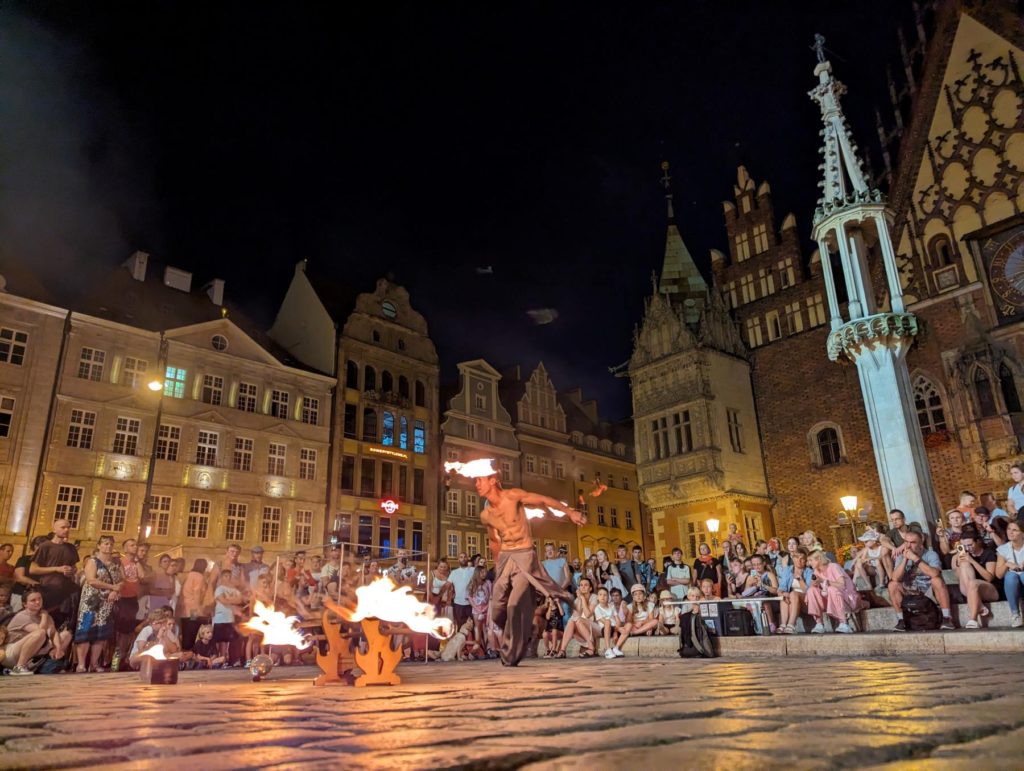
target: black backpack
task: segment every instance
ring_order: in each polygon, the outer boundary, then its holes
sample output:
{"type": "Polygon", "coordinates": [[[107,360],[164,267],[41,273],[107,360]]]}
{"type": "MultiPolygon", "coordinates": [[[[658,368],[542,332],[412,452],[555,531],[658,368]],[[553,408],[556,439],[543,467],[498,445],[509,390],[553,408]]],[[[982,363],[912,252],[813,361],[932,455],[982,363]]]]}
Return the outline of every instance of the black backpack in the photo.
{"type": "Polygon", "coordinates": [[[713,658],[718,656],[712,636],[699,613],[689,612],[680,615],[680,640],[681,644],[678,652],[681,658],[713,658]]]}
{"type": "Polygon", "coordinates": [[[905,626],[908,631],[929,631],[939,629],[942,621],[941,611],[938,605],[924,594],[907,594],[902,599],[901,608],[905,622],[905,626]]]}

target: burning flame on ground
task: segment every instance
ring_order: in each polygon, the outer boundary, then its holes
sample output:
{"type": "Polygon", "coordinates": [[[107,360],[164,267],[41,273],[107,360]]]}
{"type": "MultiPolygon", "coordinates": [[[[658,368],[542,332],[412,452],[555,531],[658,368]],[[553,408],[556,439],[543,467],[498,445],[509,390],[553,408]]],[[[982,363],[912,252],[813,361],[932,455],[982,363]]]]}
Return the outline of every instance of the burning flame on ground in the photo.
{"type": "Polygon", "coordinates": [[[453,622],[447,618],[436,618],[433,606],[419,601],[411,593],[411,587],[405,586],[397,587],[389,577],[381,577],[368,585],[356,587],[357,607],[350,617],[350,621],[359,621],[369,618],[375,618],[394,623],[402,623],[417,632],[428,633],[440,639],[451,637],[454,632],[453,622]]]}
{"type": "Polygon", "coordinates": [[[282,612],[276,611],[273,606],[268,606],[257,600],[254,606],[255,616],[241,625],[244,629],[263,634],[263,645],[291,645],[301,650],[311,646],[313,639],[296,628],[299,619],[294,616],[287,616],[282,612]]]}
{"type": "Polygon", "coordinates": [[[497,475],[499,472],[493,468],[494,460],[489,458],[478,459],[464,463],[458,462],[445,462],[444,466],[446,473],[454,472],[462,476],[469,478],[485,477],[497,475]]]}
{"type": "Polygon", "coordinates": [[[156,644],[142,652],[140,655],[145,656],[149,656],[156,660],[168,660],[162,644],[156,644]]]}

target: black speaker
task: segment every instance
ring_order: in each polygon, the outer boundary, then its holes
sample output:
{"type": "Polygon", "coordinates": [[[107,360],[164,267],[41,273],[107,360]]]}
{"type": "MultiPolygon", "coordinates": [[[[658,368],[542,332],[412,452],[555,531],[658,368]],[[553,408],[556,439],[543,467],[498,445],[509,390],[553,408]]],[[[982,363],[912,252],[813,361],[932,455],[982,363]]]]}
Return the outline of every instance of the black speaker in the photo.
{"type": "Polygon", "coordinates": [[[730,608],[725,610],[723,614],[723,632],[724,636],[751,636],[755,635],[755,627],[753,618],[749,612],[745,609],[730,608]]]}

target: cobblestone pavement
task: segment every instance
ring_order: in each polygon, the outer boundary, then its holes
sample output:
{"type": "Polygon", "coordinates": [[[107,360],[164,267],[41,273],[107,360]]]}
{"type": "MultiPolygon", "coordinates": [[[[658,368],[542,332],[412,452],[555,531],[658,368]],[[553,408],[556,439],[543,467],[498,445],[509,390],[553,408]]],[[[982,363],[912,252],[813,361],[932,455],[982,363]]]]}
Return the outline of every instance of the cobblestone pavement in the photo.
{"type": "Polygon", "coordinates": [[[448,768],[529,769],[793,768],[860,767],[1015,769],[1024,768],[1024,679],[1019,656],[963,656],[913,660],[787,659],[775,661],[604,660],[528,661],[515,670],[490,662],[402,665],[402,685],[360,689],[340,686],[312,687],[313,668],[276,669],[266,681],[252,684],[243,670],[183,673],[177,686],[145,686],[132,674],[0,677],[0,769],[99,766],[109,769],[168,769],[175,757],[202,771],[260,767],[430,769],[448,768]]]}

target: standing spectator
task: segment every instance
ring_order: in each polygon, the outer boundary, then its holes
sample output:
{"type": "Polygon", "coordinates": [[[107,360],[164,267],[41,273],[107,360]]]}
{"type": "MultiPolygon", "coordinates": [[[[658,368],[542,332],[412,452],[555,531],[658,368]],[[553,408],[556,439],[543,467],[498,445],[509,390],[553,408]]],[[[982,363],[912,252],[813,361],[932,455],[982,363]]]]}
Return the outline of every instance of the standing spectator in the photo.
{"type": "Polygon", "coordinates": [[[627,555],[627,547],[623,544],[619,544],[616,549],[617,561],[617,569],[622,582],[626,586],[631,586],[637,583],[638,579],[632,560],[627,555]]]}
{"type": "Polygon", "coordinates": [[[173,570],[174,560],[167,554],[161,554],[158,559],[157,566],[149,573],[145,584],[149,611],[159,608],[171,606],[176,592],[176,582],[173,570]]]}
{"type": "Polygon", "coordinates": [[[452,609],[452,604],[454,593],[454,588],[450,580],[450,566],[445,558],[441,558],[434,567],[433,574],[428,585],[428,603],[434,606],[436,615],[440,617],[446,617],[453,620],[454,616],[452,609]]]}
{"type": "Polygon", "coordinates": [[[179,596],[177,615],[180,621],[182,635],[181,640],[186,650],[190,650],[196,638],[199,627],[210,622],[210,616],[204,604],[207,591],[207,561],[203,559],[196,559],[192,568],[185,578],[179,596]]]}
{"type": "Polygon", "coordinates": [[[940,527],[938,530],[938,536],[939,548],[944,564],[949,565],[952,558],[953,551],[960,540],[963,526],[965,522],[963,513],[958,509],[952,509],[946,513],[946,517],[949,527],[947,528],[940,527]]]}
{"type": "Polygon", "coordinates": [[[853,632],[847,621],[848,616],[857,609],[859,598],[853,581],[838,563],[831,562],[821,549],[810,554],[809,563],[814,572],[811,585],[806,595],[808,611],[817,622],[811,632],[817,634],[825,633],[823,621],[826,614],[832,618],[834,630],[839,633],[848,634],[853,632]]]}
{"type": "Polygon", "coordinates": [[[454,591],[453,596],[453,608],[455,627],[461,628],[465,621],[472,618],[472,610],[467,591],[476,569],[470,565],[466,553],[460,553],[458,559],[461,566],[451,571],[450,578],[454,591]]]}
{"type": "Polygon", "coordinates": [[[925,547],[923,534],[908,528],[902,535],[904,548],[900,550],[889,585],[890,600],[898,618],[895,631],[907,631],[902,609],[902,600],[905,594],[923,594],[931,589],[941,609],[942,615],[941,630],[954,630],[950,614],[950,597],[942,575],[941,560],[937,553],[925,547]]]}
{"type": "Polygon", "coordinates": [[[114,619],[116,660],[127,667],[128,654],[135,638],[141,583],[141,573],[137,558],[137,540],[129,538],[122,542],[120,559],[122,574],[122,582],[114,610],[114,619]]]}
{"type": "MultiPolygon", "coordinates": [[[[26,594],[24,608],[13,616],[7,624],[8,644],[14,644],[27,637],[41,638],[42,644],[28,657],[46,655],[51,659],[60,660],[67,655],[72,638],[71,632],[66,630],[59,631],[50,615],[43,607],[43,595],[35,590],[31,590],[26,594]]],[[[18,665],[24,666],[25,662],[19,661],[18,665]]],[[[25,674],[25,672],[11,672],[15,674],[25,674]]],[[[27,643],[25,647],[33,647],[27,643]]]]}
{"type": "Polygon", "coordinates": [[[743,541],[743,535],[739,532],[737,523],[728,523],[727,530],[727,540],[728,540],[734,543],[739,543],[743,541]]]}
{"type": "Polygon", "coordinates": [[[39,581],[30,575],[30,570],[33,563],[34,554],[40,546],[51,539],[45,535],[39,535],[32,539],[29,550],[16,561],[13,574],[14,580],[14,586],[12,595],[13,601],[19,610],[22,604],[21,600],[25,592],[32,587],[39,586],[39,581]]]}
{"type": "Polygon", "coordinates": [[[1018,518],[1022,510],[1024,510],[1024,464],[1018,463],[1014,463],[1009,469],[1012,483],[1007,492],[1007,509],[1009,514],[1018,518]]]}
{"type": "MultiPolygon", "coordinates": [[[[250,560],[241,567],[247,584],[251,588],[255,587],[260,576],[271,572],[271,567],[264,562],[264,548],[260,545],[256,545],[250,548],[250,560]]],[[[333,547],[332,553],[337,555],[337,548],[333,547]]]]}
{"type": "Polygon", "coordinates": [[[231,569],[222,569],[220,575],[220,581],[214,593],[215,607],[213,618],[214,634],[213,641],[218,644],[218,653],[230,662],[231,645],[237,637],[235,626],[235,612],[243,603],[243,598],[233,584],[233,574],[231,569]]]}
{"type": "MultiPolygon", "coordinates": [[[[681,548],[673,547],[671,554],[671,562],[667,564],[664,574],[668,590],[673,597],[678,600],[684,600],[693,581],[693,577],[690,569],[683,561],[683,554],[681,548]]],[[[707,554],[710,555],[710,549],[707,554]]]]}
{"type": "Polygon", "coordinates": [[[721,596],[723,580],[722,567],[717,558],[713,556],[710,545],[701,542],[698,547],[698,555],[693,566],[693,576],[692,583],[699,584],[705,579],[712,580],[716,596],[721,596]]]}
{"type": "MultiPolygon", "coordinates": [[[[219,583],[219,579],[223,577],[224,571],[229,571],[231,575],[230,581],[236,585],[240,585],[244,577],[244,568],[238,561],[241,551],[241,546],[237,544],[230,544],[226,549],[225,555],[220,563],[219,570],[215,571],[214,578],[215,582],[219,583]]],[[[300,553],[305,557],[305,552],[298,552],[300,553]]]]}
{"type": "Polygon", "coordinates": [[[1024,595],[1024,533],[1019,522],[1010,522],[1007,526],[1007,542],[998,547],[997,554],[996,576],[1002,579],[1011,617],[1010,625],[1014,628],[1024,626],[1021,613],[1021,600],[1024,595]]]}
{"type": "Polygon", "coordinates": [[[625,587],[622,582],[618,569],[609,559],[607,552],[603,549],[598,549],[595,555],[597,560],[596,571],[597,585],[606,587],[610,591],[617,589],[623,594],[625,594],[625,587]]]}
{"type": "Polygon", "coordinates": [[[417,569],[410,561],[407,550],[399,550],[395,564],[388,569],[387,574],[396,585],[414,585],[417,574],[417,569]]]}
{"type": "Polygon", "coordinates": [[[491,582],[487,580],[487,569],[483,566],[477,566],[467,588],[467,596],[470,601],[475,632],[475,639],[482,642],[486,639],[485,634],[491,595],[491,582]]]}
{"type": "Polygon", "coordinates": [[[0,544],[0,580],[5,580],[13,578],[14,574],[14,566],[8,562],[13,557],[14,547],[11,543],[0,544]]]}
{"type": "Polygon", "coordinates": [[[569,643],[574,639],[578,639],[581,645],[579,658],[592,658],[595,654],[594,629],[593,623],[595,616],[594,609],[597,604],[597,599],[593,592],[593,585],[589,578],[582,578],[569,622],[566,626],[557,658],[564,658],[569,643]]]}
{"type": "Polygon", "coordinates": [[[965,518],[970,518],[977,505],[977,500],[975,494],[970,491],[965,490],[960,493],[958,508],[965,516],[965,518]]]}
{"type": "MultiPolygon", "coordinates": [[[[572,578],[565,553],[560,550],[556,556],[554,544],[546,543],[544,547],[545,558],[541,563],[547,573],[554,583],[564,589],[568,589],[572,582],[572,578]]],[[[563,624],[567,622],[572,606],[565,600],[562,604],[563,616],[563,624]]]]}
{"type": "MultiPolygon", "coordinates": [[[[648,592],[658,592],[663,580],[663,572],[660,573],[657,569],[656,559],[650,556],[646,561],[649,573],[648,584],[648,592]]],[[[666,557],[665,561],[666,563],[670,560],[666,557]]]]}
{"type": "Polygon", "coordinates": [[[951,563],[952,569],[956,571],[959,579],[959,590],[966,599],[971,617],[963,627],[967,629],[979,629],[979,617],[990,613],[983,603],[997,601],[999,594],[994,582],[996,578],[997,553],[995,547],[984,542],[975,528],[969,525],[963,529],[961,541],[953,555],[951,563]]]}
{"type": "Polygon", "coordinates": [[[103,671],[101,660],[107,642],[115,636],[114,624],[115,606],[123,585],[121,561],[114,553],[114,536],[104,535],[98,539],[96,553],[85,560],[85,570],[74,638],[77,654],[77,672],[103,671]]]}
{"type": "Polygon", "coordinates": [[[894,548],[902,546],[908,529],[904,512],[894,508],[889,513],[890,528],[886,535],[890,542],[887,546],[894,548]]]}
{"type": "Polygon", "coordinates": [[[53,534],[52,539],[41,544],[33,555],[29,571],[31,577],[38,580],[43,596],[43,601],[45,609],[59,627],[70,621],[76,604],[79,588],[74,579],[79,558],[78,550],[68,542],[70,525],[67,519],[56,519],[53,524],[53,534]]]}
{"type": "Polygon", "coordinates": [[[997,500],[992,492],[983,492],[980,497],[980,501],[981,505],[988,509],[991,515],[991,521],[1001,518],[1008,520],[1009,518],[1007,511],[1000,507],[997,500]]]}
{"type": "Polygon", "coordinates": [[[636,578],[636,582],[643,584],[646,588],[650,586],[652,577],[652,568],[644,558],[641,546],[634,546],[632,550],[632,560],[633,572],[636,578]]]}

